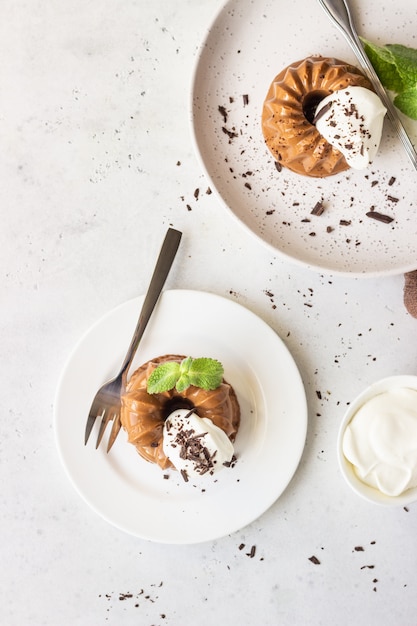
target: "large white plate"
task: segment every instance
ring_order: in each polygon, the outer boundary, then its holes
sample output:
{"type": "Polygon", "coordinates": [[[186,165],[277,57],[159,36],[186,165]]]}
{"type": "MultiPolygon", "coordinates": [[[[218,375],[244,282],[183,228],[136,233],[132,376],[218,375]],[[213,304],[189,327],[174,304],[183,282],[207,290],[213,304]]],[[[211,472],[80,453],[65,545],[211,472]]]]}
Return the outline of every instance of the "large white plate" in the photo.
{"type": "Polygon", "coordinates": [[[69,477],[81,496],[102,517],[117,527],[136,536],[160,542],[186,544],[209,540],[234,532],[260,516],[283,492],[297,468],[305,444],[307,412],[304,388],[297,368],[285,345],[269,326],[251,312],[236,303],[212,294],[185,290],[172,290],[163,293],[138,350],[136,365],[159,355],[170,353],[218,358],[222,361],[227,379],[235,388],[241,407],[242,419],[235,446],[238,460],[234,468],[224,469],[218,476],[197,484],[185,483],[177,472],[170,472],[170,479],[164,479],[164,472],[158,467],[143,460],[126,440],[126,433],[122,431],[108,455],[102,447],[95,451],[96,426],[84,447],[84,428],[91,401],[97,389],[118,370],[134,329],[143,298],[134,299],[115,309],[101,319],[85,334],[72,353],[62,375],[55,400],[55,427],[57,447],[69,477]]]}
{"type": "MultiPolygon", "coordinates": [[[[387,120],[379,154],[372,166],[365,171],[353,171],[325,179],[312,179],[294,174],[284,169],[278,173],[264,143],[260,123],[263,102],[269,86],[276,74],[290,63],[314,54],[334,56],[358,65],[350,49],[315,0],[230,0],[219,13],[208,32],[197,59],[192,87],[192,133],[197,154],[217,196],[238,220],[264,243],[287,258],[317,270],[354,276],[401,273],[417,268],[417,222],[416,217],[417,173],[410,165],[387,120]],[[395,218],[391,224],[380,223],[365,216],[372,206],[381,213],[395,218]],[[323,201],[326,211],[320,217],[309,215],[317,201],[323,201]],[[227,110],[227,118],[225,122],[219,106],[227,110]],[[231,139],[223,128],[238,135],[231,139]],[[397,198],[397,202],[388,199],[388,195],[397,198]],[[394,185],[387,184],[395,176],[394,185]],[[246,105],[243,95],[249,96],[246,105]]],[[[417,3],[404,0],[352,0],[352,6],[360,34],[377,43],[399,43],[416,47],[417,3]]],[[[417,122],[402,117],[413,142],[417,146],[417,122]]]]}

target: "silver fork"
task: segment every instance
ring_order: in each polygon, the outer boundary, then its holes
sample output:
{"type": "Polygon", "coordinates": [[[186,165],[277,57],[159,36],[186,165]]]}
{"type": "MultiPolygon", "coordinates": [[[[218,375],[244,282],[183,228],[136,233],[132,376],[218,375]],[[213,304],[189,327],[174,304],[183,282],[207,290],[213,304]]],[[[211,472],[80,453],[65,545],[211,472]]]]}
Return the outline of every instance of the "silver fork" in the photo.
{"type": "Polygon", "coordinates": [[[138,346],[164,285],[179,246],[182,234],[179,230],[169,228],[164,239],[146,295],[142,307],[134,334],[118,375],[100,388],[93,400],[86,423],[85,434],[85,443],[86,445],[97,417],[101,417],[101,422],[96,444],[96,450],[100,444],[108,423],[113,419],[113,423],[106,452],[110,450],[121,428],[120,414],[121,404],[121,397],[126,385],[128,371],[132,362],[138,346]]]}
{"type": "Polygon", "coordinates": [[[388,96],[362,46],[350,12],[347,0],[317,0],[321,6],[335,25],[342,33],[351,47],[359,62],[371,81],[377,93],[387,110],[387,115],[391,122],[396,133],[399,138],[408,157],[413,166],[417,171],[417,154],[415,149],[402,124],[395,107],[388,96]]]}

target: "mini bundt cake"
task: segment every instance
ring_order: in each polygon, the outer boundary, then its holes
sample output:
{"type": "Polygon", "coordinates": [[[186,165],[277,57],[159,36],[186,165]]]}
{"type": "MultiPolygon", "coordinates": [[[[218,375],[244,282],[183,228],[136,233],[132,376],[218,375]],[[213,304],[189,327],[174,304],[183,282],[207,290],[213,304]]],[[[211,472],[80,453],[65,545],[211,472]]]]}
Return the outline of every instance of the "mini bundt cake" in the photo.
{"type": "Polygon", "coordinates": [[[353,86],[358,86],[373,90],[370,81],[355,67],[338,59],[315,56],[293,63],[278,74],[271,84],[264,103],[262,117],[262,128],[266,145],[278,163],[299,174],[315,177],[324,177],[336,174],[348,169],[349,167],[342,153],[321,136],[314,124],[314,114],[318,103],[333,92],[353,86]]]}
{"type": "Polygon", "coordinates": [[[147,390],[147,383],[150,376],[157,366],[168,361],[176,361],[180,363],[185,357],[177,355],[165,355],[151,360],[143,364],[132,374],[122,398],[121,422],[128,435],[128,441],[134,445],[138,453],[146,460],[157,464],[163,469],[173,466],[163,451],[163,432],[165,419],[174,411],[181,408],[194,409],[196,414],[201,418],[208,418],[225,433],[233,443],[240,423],[240,407],[235,393],[231,385],[224,381],[214,390],[207,390],[191,385],[182,392],[178,392],[175,388],[161,393],[150,394],[147,390]]]}

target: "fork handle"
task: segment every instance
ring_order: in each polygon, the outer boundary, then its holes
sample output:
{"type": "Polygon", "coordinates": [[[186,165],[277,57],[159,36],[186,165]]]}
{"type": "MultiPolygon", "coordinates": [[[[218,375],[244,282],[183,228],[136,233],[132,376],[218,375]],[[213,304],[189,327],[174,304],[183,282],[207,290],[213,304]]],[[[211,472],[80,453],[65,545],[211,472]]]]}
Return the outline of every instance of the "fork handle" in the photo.
{"type": "Polygon", "coordinates": [[[121,373],[126,375],[132,362],[141,339],[160,295],[173,262],[181,240],[182,233],[175,229],[169,228],[167,232],[160,251],[150,283],[142,306],[137,325],[125,358],[121,367],[121,373]]]}
{"type": "Polygon", "coordinates": [[[394,105],[390,99],[363,48],[358,35],[346,0],[317,0],[329,17],[344,35],[363,68],[367,74],[373,85],[377,94],[387,110],[387,115],[391,122],[396,133],[399,138],[408,157],[413,166],[417,171],[417,154],[402,124],[394,105]]]}

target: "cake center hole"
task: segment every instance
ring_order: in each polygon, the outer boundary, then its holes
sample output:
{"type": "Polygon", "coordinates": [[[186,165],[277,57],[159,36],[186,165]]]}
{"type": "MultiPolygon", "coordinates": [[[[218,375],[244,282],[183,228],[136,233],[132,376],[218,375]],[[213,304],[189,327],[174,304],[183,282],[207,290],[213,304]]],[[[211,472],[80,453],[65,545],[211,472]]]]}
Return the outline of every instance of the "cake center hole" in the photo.
{"type": "Polygon", "coordinates": [[[315,116],[315,112],[319,104],[323,99],[329,95],[329,93],[323,90],[315,90],[308,93],[304,98],[302,104],[303,109],[303,113],[307,120],[312,124],[315,116]]]}
{"type": "Polygon", "coordinates": [[[181,409],[185,409],[190,410],[194,408],[194,404],[190,401],[185,398],[178,397],[174,397],[168,400],[164,406],[163,415],[165,421],[171,413],[177,410],[181,409]]]}

